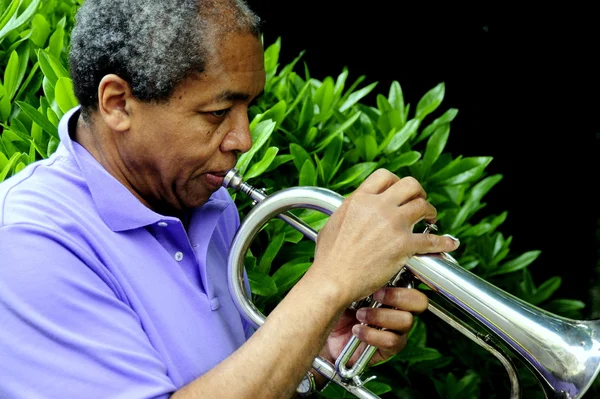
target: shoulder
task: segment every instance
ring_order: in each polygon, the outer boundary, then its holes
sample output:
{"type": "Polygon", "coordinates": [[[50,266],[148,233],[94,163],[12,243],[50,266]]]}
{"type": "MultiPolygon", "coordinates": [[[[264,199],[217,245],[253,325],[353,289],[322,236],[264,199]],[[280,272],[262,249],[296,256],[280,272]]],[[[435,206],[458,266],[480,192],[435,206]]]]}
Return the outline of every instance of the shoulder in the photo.
{"type": "Polygon", "coordinates": [[[69,214],[82,206],[86,196],[87,187],[74,160],[63,154],[57,153],[47,159],[35,162],[0,184],[0,226],[5,226],[17,223],[29,223],[46,225],[54,218],[65,213],[69,214]]]}

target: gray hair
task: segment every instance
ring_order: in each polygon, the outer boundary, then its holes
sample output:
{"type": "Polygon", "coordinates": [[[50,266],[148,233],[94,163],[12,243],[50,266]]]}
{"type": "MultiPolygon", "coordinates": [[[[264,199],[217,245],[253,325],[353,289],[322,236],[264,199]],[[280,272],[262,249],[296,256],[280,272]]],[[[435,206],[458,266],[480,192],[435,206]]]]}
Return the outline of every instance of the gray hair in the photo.
{"type": "Polygon", "coordinates": [[[75,25],[71,34],[71,47],[69,56],[70,72],[73,81],[75,94],[82,107],[84,116],[98,107],[98,85],[106,74],[116,74],[128,82],[134,95],[142,101],[166,101],[181,82],[193,74],[204,71],[214,39],[232,32],[240,32],[260,35],[260,19],[243,0],[85,0],[78,10],[75,25]]]}

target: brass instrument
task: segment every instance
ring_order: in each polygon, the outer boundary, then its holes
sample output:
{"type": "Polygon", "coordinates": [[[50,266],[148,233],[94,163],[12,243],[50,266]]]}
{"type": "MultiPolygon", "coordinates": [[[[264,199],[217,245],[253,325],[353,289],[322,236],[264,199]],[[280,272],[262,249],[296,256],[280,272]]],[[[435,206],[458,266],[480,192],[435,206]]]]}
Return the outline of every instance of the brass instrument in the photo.
{"type": "MultiPolygon", "coordinates": [[[[412,256],[388,285],[412,287],[413,282],[420,281],[464,312],[490,333],[481,334],[453,315],[430,301],[429,310],[495,356],[507,370],[511,385],[511,399],[520,398],[520,389],[516,370],[511,360],[493,340],[497,338],[534,373],[547,398],[580,399],[593,383],[600,370],[600,320],[577,320],[561,317],[536,307],[498,288],[462,267],[447,253],[412,256]]],[[[344,197],[330,190],[317,187],[294,187],[282,190],[269,196],[244,182],[236,170],[232,169],[225,177],[223,186],[240,191],[251,197],[255,204],[243,221],[233,241],[228,260],[229,288],[240,314],[257,328],[264,323],[265,317],[254,305],[244,283],[244,259],[251,242],[262,227],[273,217],[280,218],[314,241],[318,233],[287,210],[297,208],[309,208],[330,215],[342,204],[344,197]]],[[[353,366],[348,368],[347,363],[360,343],[356,337],[349,341],[334,365],[317,356],[312,367],[329,380],[336,383],[358,398],[374,399],[379,397],[366,388],[361,375],[377,348],[367,346],[353,366]]],[[[366,306],[381,306],[375,301],[367,297],[366,306]]]]}

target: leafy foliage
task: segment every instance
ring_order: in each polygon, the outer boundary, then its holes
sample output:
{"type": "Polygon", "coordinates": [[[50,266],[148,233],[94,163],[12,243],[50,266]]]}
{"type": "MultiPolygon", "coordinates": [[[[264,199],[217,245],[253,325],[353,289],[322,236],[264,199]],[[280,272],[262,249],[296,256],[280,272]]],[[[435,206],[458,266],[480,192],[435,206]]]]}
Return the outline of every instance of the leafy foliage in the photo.
{"type": "Polygon", "coordinates": [[[0,0],[0,10],[4,10],[0,18],[0,68],[4,71],[0,85],[0,181],[23,169],[26,165],[48,156],[54,152],[59,142],[57,126],[60,119],[65,112],[77,104],[67,66],[67,51],[76,3],[68,0],[0,0]]]}
{"type": "MultiPolygon", "coordinates": [[[[253,150],[242,157],[238,165],[246,181],[263,189],[268,194],[290,186],[314,185],[332,189],[343,195],[349,194],[375,169],[384,167],[401,176],[413,176],[420,180],[438,211],[438,226],[443,231],[461,239],[461,247],[454,255],[463,267],[522,299],[565,316],[580,317],[584,304],[578,301],[551,298],[561,284],[561,277],[555,276],[537,285],[527,267],[536,260],[541,251],[531,251],[517,255],[509,253],[512,237],[505,237],[499,229],[507,216],[507,211],[497,215],[484,213],[485,197],[502,179],[502,175],[490,175],[485,171],[493,158],[484,156],[474,157],[453,156],[444,150],[449,139],[451,123],[458,114],[456,109],[440,110],[445,94],[445,83],[440,83],[424,94],[413,109],[405,99],[399,82],[393,82],[385,94],[374,92],[377,83],[364,84],[363,76],[349,83],[349,71],[345,68],[340,75],[319,80],[312,78],[307,65],[298,73],[302,53],[290,63],[281,67],[278,59],[281,43],[279,39],[267,48],[265,56],[268,79],[264,94],[256,106],[251,109],[251,126],[255,142],[253,150]],[[370,93],[376,94],[376,106],[368,105],[365,100],[370,93]],[[254,165],[252,174],[247,169],[248,165],[254,165]]],[[[406,348],[391,360],[371,368],[377,379],[368,383],[371,390],[386,397],[495,398],[509,395],[508,376],[499,362],[483,349],[465,338],[440,320],[425,314],[417,318],[406,348]]],[[[301,234],[275,218],[267,224],[251,245],[245,265],[256,285],[251,288],[255,303],[267,315],[311,264],[315,244],[302,238],[301,234]]],[[[326,223],[326,216],[312,209],[293,212],[317,231],[326,223]]],[[[542,392],[528,369],[520,368],[525,397],[538,397],[542,392]]],[[[322,396],[330,398],[348,397],[348,393],[331,383],[322,396]]],[[[251,208],[250,199],[236,198],[243,216],[251,208]]]]}
{"type": "MultiPolygon", "coordinates": [[[[502,179],[502,175],[487,175],[486,168],[493,158],[453,156],[444,150],[450,136],[450,125],[459,112],[455,109],[439,110],[445,96],[445,85],[440,83],[424,94],[413,109],[405,99],[399,82],[393,82],[386,94],[374,92],[378,83],[364,84],[364,75],[349,83],[350,72],[345,68],[337,77],[328,76],[321,81],[311,77],[308,66],[304,65],[303,74],[297,73],[303,53],[286,65],[279,64],[280,39],[266,48],[265,57],[267,80],[264,94],[250,111],[253,148],[239,158],[237,167],[247,180],[270,193],[285,187],[307,185],[326,187],[347,195],[375,169],[384,167],[402,176],[412,175],[421,181],[438,211],[440,230],[460,238],[461,246],[455,256],[462,266],[526,301],[565,316],[578,317],[584,305],[578,301],[551,298],[562,282],[558,275],[538,284],[527,268],[540,255],[538,250],[516,255],[510,252],[511,237],[505,237],[499,229],[508,214],[492,215],[484,214],[484,198],[502,179]],[[376,94],[376,105],[368,105],[364,99],[371,93],[376,94]]],[[[57,125],[64,113],[77,104],[68,71],[67,52],[74,14],[80,3],[72,0],[0,0],[0,148],[0,182],[37,160],[51,156],[59,143],[57,125]]],[[[384,397],[411,398],[492,398],[506,396],[505,372],[485,351],[428,314],[416,318],[406,348],[394,358],[371,368],[378,378],[367,386],[384,397]]],[[[301,234],[279,220],[272,220],[259,234],[246,257],[246,266],[256,304],[266,313],[274,307],[310,266],[315,244],[302,239],[301,234]]],[[[310,209],[295,212],[317,231],[326,223],[326,216],[310,209]]],[[[525,370],[525,397],[538,397],[541,391],[525,370]]],[[[347,393],[332,384],[322,395],[329,398],[347,397],[347,393]]],[[[237,199],[242,218],[251,207],[250,200],[241,197],[237,199]]]]}

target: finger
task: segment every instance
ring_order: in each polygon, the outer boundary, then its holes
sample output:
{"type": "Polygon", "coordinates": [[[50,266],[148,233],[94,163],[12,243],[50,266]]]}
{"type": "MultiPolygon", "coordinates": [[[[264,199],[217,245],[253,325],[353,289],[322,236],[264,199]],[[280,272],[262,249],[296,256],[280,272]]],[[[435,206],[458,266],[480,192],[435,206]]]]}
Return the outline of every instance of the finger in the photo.
{"type": "MultiPolygon", "coordinates": [[[[373,298],[378,302],[391,307],[415,314],[423,313],[427,308],[429,303],[427,295],[420,291],[415,289],[396,287],[385,287],[375,292],[373,298]]],[[[373,324],[380,326],[384,327],[382,324],[373,324]]],[[[383,309],[371,309],[374,310],[385,310],[383,309]]]]}
{"type": "Polygon", "coordinates": [[[382,192],[382,195],[386,201],[395,205],[399,206],[415,198],[427,198],[427,194],[419,182],[414,177],[407,176],[399,180],[382,192]]]}
{"type": "Polygon", "coordinates": [[[414,254],[424,254],[431,253],[450,252],[455,250],[459,247],[460,243],[458,239],[447,235],[439,236],[441,235],[431,234],[416,233],[409,236],[410,242],[406,244],[412,249],[414,254]]]}
{"type": "Polygon", "coordinates": [[[408,333],[412,327],[413,323],[413,314],[408,311],[385,308],[362,308],[357,311],[356,317],[358,321],[368,325],[400,333],[408,333]]]}
{"type": "Polygon", "coordinates": [[[411,223],[413,228],[420,221],[424,220],[430,223],[435,223],[437,216],[437,211],[435,207],[425,199],[421,197],[417,197],[406,202],[399,207],[399,214],[403,216],[403,219],[407,219],[411,223]]]}
{"type": "Polygon", "coordinates": [[[374,194],[378,194],[387,190],[391,186],[401,179],[391,172],[385,169],[378,169],[368,176],[366,180],[362,182],[356,190],[358,192],[362,192],[374,194]]]}
{"type": "Polygon", "coordinates": [[[384,330],[379,330],[366,325],[358,324],[352,327],[353,334],[361,341],[365,343],[376,347],[381,350],[396,353],[400,351],[405,347],[407,340],[407,334],[399,334],[392,331],[384,330]]]}

